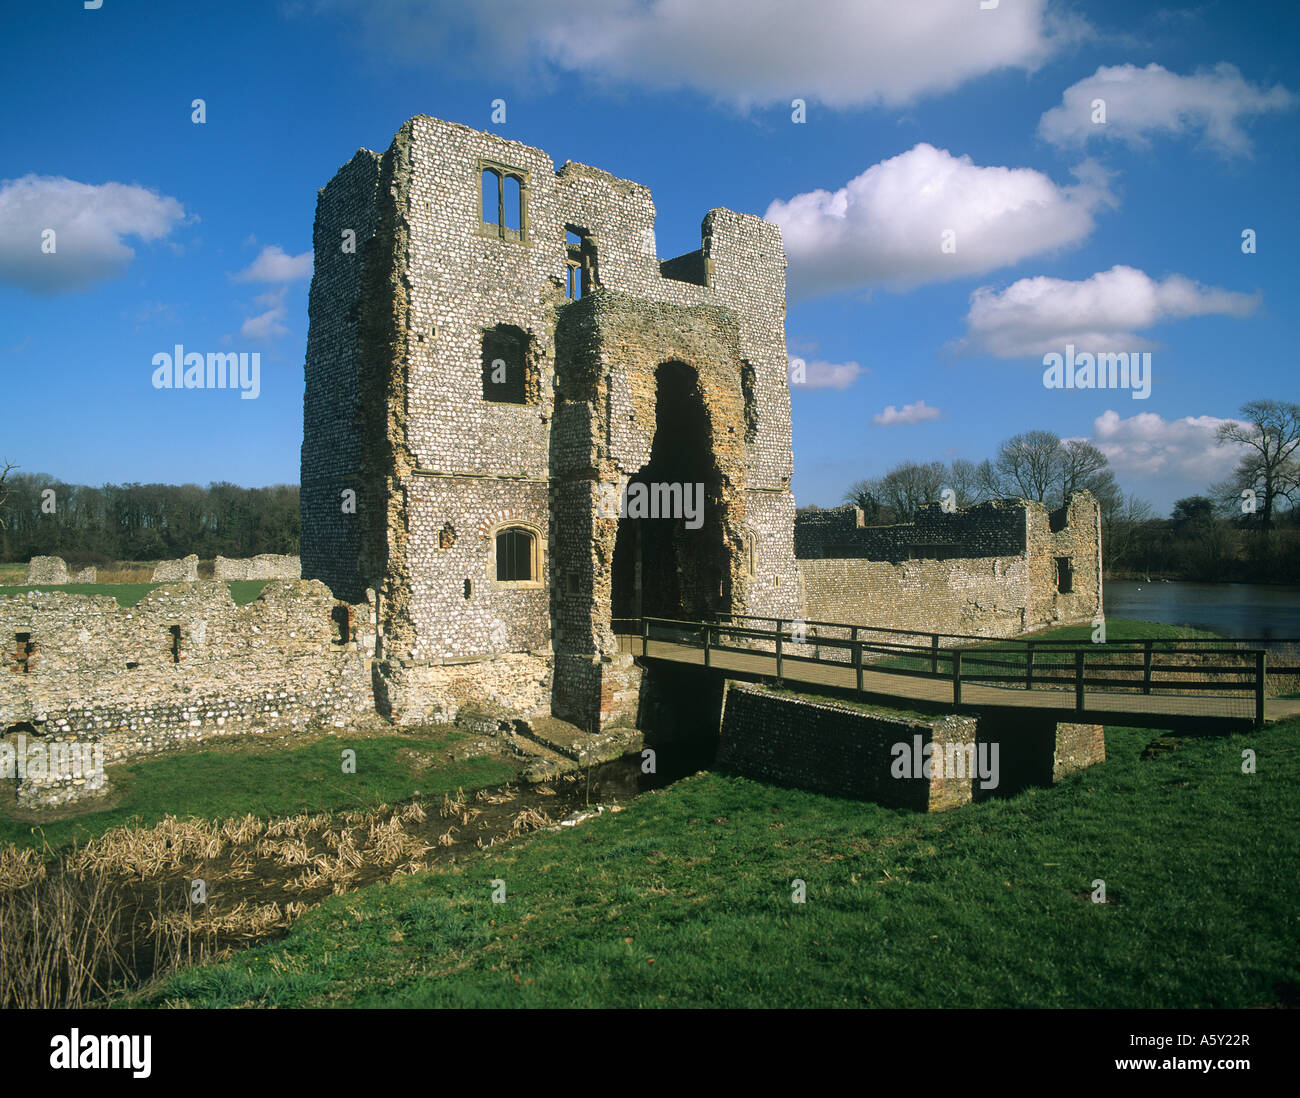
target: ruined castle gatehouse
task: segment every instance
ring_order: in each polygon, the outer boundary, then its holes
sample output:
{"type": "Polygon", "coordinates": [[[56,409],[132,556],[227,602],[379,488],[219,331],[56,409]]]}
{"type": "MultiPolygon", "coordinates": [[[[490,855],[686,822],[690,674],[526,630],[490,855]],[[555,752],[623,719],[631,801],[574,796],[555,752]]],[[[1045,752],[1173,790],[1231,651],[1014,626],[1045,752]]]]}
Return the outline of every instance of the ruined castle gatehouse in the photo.
{"type": "MultiPolygon", "coordinates": [[[[407,122],[382,154],[360,149],[317,194],[301,462],[301,580],[295,558],[218,561],[216,580],[198,580],[196,557],[160,564],[156,588],[131,609],[103,597],[38,592],[0,599],[0,732],[94,740],[110,762],[219,735],[318,721],[343,728],[374,709],[398,724],[552,716],[592,731],[641,723],[646,711],[686,724],[688,706],[722,708],[722,682],[692,668],[646,672],[619,644],[631,618],[701,619],[728,614],[1000,636],[1101,615],[1100,515],[1085,492],[1055,512],[1023,501],[996,501],[955,514],[924,507],[912,523],[868,528],[856,509],[810,513],[795,524],[785,318],[785,258],[779,228],[753,215],[715,208],[702,218],[699,249],[663,261],[656,256],[654,200],[644,186],[495,135],[419,115],[407,122]],[[274,576],[257,600],[236,608],[223,580],[274,576]]],[[[63,561],[36,559],[31,583],[67,583],[63,561]]],[[[32,792],[50,804],[71,793],[60,788],[32,792]]]]}
{"type": "Polygon", "coordinates": [[[656,371],[655,432],[649,462],[630,477],[622,497],[612,568],[611,608],[614,621],[648,616],[696,620],[731,609],[731,553],[726,540],[724,519],[727,503],[722,492],[722,477],[714,458],[712,434],[696,371],[681,362],[663,363],[656,371]]]}
{"type": "Polygon", "coordinates": [[[420,115],[406,124],[383,154],[360,151],[320,193],[317,210],[302,461],[302,575],[325,580],[340,598],[359,602],[373,590],[380,631],[374,666],[378,706],[399,723],[452,719],[460,706],[494,704],[525,712],[547,709],[588,729],[636,719],[642,671],[619,648],[614,629],[619,618],[742,612],[798,617],[802,593],[793,548],[789,390],[784,332],[785,258],[778,228],[757,217],[717,208],[703,218],[700,249],[662,262],[655,253],[655,207],[647,187],[571,161],[557,169],[543,150],[420,115]]]}

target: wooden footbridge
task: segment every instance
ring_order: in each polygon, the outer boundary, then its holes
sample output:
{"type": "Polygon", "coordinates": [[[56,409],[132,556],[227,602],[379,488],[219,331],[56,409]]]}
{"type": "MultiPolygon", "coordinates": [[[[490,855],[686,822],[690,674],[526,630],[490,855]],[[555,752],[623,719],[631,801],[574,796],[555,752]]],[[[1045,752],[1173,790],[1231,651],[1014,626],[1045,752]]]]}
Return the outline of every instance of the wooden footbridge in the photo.
{"type": "Polygon", "coordinates": [[[730,677],[846,691],[878,703],[959,711],[1037,710],[1045,718],[1089,723],[1230,731],[1300,715],[1300,697],[1269,696],[1300,693],[1300,639],[1129,639],[1106,643],[977,637],[832,623],[731,615],[706,622],[647,617],[614,621],[621,649],[643,659],[700,666],[730,677]]]}

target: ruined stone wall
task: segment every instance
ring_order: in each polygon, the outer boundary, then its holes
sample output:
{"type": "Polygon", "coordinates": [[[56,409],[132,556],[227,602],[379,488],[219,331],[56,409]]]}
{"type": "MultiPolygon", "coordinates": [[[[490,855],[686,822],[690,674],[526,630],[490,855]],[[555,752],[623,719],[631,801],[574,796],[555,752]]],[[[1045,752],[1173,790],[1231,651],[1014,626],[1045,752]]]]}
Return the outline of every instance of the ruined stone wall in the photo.
{"type": "Polygon", "coordinates": [[[214,562],[214,579],[230,581],[276,579],[301,579],[301,562],[298,556],[270,554],[260,554],[251,558],[234,559],[217,556],[214,562]]]}
{"type": "Polygon", "coordinates": [[[298,724],[315,719],[338,725],[374,707],[366,656],[375,639],[368,606],[341,607],[320,582],[272,581],[252,603],[237,608],[224,582],[202,581],[155,587],[134,607],[121,607],[110,597],[36,592],[1,598],[0,732],[30,724],[29,734],[103,739],[108,762],[215,734],[227,734],[274,724],[298,724]]]}
{"type": "Polygon", "coordinates": [[[831,558],[800,561],[806,599],[806,617],[808,621],[842,622],[892,629],[998,637],[1013,636],[1031,627],[1028,611],[1028,566],[1022,557],[973,559],[917,560],[897,562],[831,558]]]}
{"type": "Polygon", "coordinates": [[[67,564],[62,558],[55,556],[33,556],[28,564],[25,581],[26,585],[62,585],[70,582],[67,564]]]}
{"type": "Polygon", "coordinates": [[[1027,534],[1025,501],[1007,499],[991,501],[960,510],[945,513],[938,502],[921,507],[913,522],[873,526],[864,525],[861,510],[853,505],[799,515],[795,525],[795,550],[800,559],[831,557],[882,560],[932,559],[1018,556],[1025,551],[1027,534]]]}
{"type": "Polygon", "coordinates": [[[199,561],[196,555],[192,554],[180,560],[164,560],[157,563],[152,576],[152,582],[159,583],[196,582],[198,578],[198,567],[199,561]]]}
{"type": "MultiPolygon", "coordinates": [[[[359,153],[322,192],[317,211],[303,462],[303,574],[377,591],[384,658],[437,667],[453,661],[550,650],[557,538],[591,539],[596,500],[582,484],[554,479],[555,454],[576,447],[593,463],[595,437],[619,429],[613,404],[593,409],[590,437],[552,438],[556,386],[567,368],[556,353],[556,324],[571,305],[564,298],[568,230],[583,236],[593,297],[607,289],[665,305],[725,307],[734,314],[729,368],[744,399],[733,411],[736,445],[744,466],[745,521],[758,550],[745,595],[760,612],[796,614],[801,600],[791,544],[790,423],[784,336],[784,257],[778,229],[756,217],[715,209],[704,219],[699,257],[661,269],[654,238],[655,209],[648,188],[569,161],[558,170],[543,150],[420,115],[406,124],[382,157],[359,153]],[[482,369],[485,330],[507,324],[525,333],[527,382],[521,404],[488,397],[482,369]],[[524,217],[519,230],[504,233],[482,221],[480,172],[486,163],[524,180],[524,217]],[[532,581],[496,582],[495,532],[507,525],[522,526],[538,537],[538,566],[532,581]],[[358,469],[356,537],[334,511],[345,469],[358,469]],[[338,255],[340,233],[354,223],[369,240],[351,259],[338,255]],[[361,394],[355,430],[330,408],[353,392],[361,394]],[[552,528],[560,513],[573,531],[552,528]]],[[[404,712],[400,684],[420,677],[395,666],[388,679],[396,712],[404,712]]],[[[609,662],[606,646],[591,640],[581,657],[609,662]]],[[[628,682],[600,687],[604,694],[635,692],[628,682]]],[[[425,704],[413,695],[410,713],[425,704]]]]}
{"type": "Polygon", "coordinates": [[[1027,514],[1027,559],[1029,570],[1029,619],[1036,624],[1047,624],[1088,621],[1103,616],[1103,599],[1100,507],[1091,493],[1081,492],[1072,496],[1066,505],[1049,514],[1041,505],[1030,505],[1027,514]],[[1072,590],[1069,594],[1058,592],[1059,581],[1058,564],[1061,560],[1068,562],[1072,590]]]}
{"type": "Polygon", "coordinates": [[[360,515],[345,492],[359,493],[362,437],[358,331],[364,263],[377,223],[376,195],[380,156],[361,149],[318,194],[314,231],[314,271],[308,300],[309,324],[306,358],[300,492],[302,577],[323,580],[341,599],[362,601],[366,585],[358,569],[360,515]]]}
{"type": "Polygon", "coordinates": [[[922,509],[916,522],[882,527],[861,527],[861,512],[851,507],[799,516],[794,537],[805,591],[805,617],[811,621],[835,621],[887,628],[987,636],[1010,636],[1051,625],[1088,621],[1101,614],[1100,525],[1097,503],[1088,493],[1078,493],[1065,508],[1049,515],[1042,503],[1002,499],[946,515],[937,504],[922,509]],[[1068,559],[1072,591],[1059,592],[1058,559],[1068,559]]]}
{"type": "Polygon", "coordinates": [[[947,743],[975,743],[979,727],[974,717],[953,715],[929,718],[910,718],[870,712],[852,706],[777,694],[759,686],[729,682],[725,698],[717,766],[758,780],[921,811],[938,811],[960,806],[973,800],[973,782],[970,777],[893,777],[894,744],[912,744],[915,736],[941,753],[947,743]]]}
{"type": "Polygon", "coordinates": [[[1025,710],[992,711],[975,716],[954,714],[916,715],[876,711],[866,707],[776,692],[761,686],[731,681],[726,686],[717,765],[758,780],[923,811],[941,811],[995,795],[1006,796],[1032,785],[1048,786],[1078,771],[1105,761],[1105,739],[1103,726],[1063,722],[1025,710]],[[930,777],[925,775],[925,748],[930,746],[930,777]],[[974,752],[966,755],[958,745],[974,745],[974,752]],[[912,751],[897,752],[898,744],[911,746],[912,751]],[[899,764],[903,755],[910,756],[906,769],[899,764]]]}

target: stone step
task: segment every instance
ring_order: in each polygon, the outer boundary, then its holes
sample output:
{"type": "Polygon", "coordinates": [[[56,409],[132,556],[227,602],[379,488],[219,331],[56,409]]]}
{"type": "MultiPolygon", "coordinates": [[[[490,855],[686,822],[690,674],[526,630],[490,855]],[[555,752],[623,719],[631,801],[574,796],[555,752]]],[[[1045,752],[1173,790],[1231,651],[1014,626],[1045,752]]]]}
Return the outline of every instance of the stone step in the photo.
{"type": "Polygon", "coordinates": [[[599,733],[589,733],[570,723],[549,716],[521,720],[516,722],[518,733],[581,765],[587,765],[616,759],[630,751],[641,749],[644,737],[639,730],[627,728],[609,729],[599,733]]]}

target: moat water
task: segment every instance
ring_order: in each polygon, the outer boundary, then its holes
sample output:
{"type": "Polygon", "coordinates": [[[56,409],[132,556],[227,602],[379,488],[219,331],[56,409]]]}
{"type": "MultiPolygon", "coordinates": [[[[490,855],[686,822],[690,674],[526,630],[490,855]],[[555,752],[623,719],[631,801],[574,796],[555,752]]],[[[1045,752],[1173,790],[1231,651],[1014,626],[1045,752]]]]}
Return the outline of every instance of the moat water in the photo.
{"type": "Polygon", "coordinates": [[[1103,602],[1107,616],[1151,621],[1210,630],[1227,636],[1257,638],[1273,640],[1300,637],[1300,586],[1288,585],[1213,584],[1176,581],[1144,581],[1106,580],[1103,586],[1103,602]]]}

